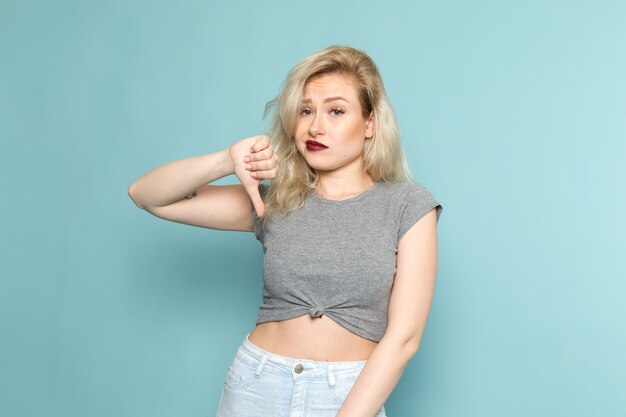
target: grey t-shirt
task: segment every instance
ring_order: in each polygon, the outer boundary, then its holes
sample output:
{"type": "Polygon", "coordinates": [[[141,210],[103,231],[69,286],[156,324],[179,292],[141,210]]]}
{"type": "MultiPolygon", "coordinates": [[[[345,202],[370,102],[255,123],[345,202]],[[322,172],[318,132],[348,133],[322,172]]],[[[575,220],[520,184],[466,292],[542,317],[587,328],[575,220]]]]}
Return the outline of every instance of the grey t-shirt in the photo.
{"type": "MultiPolygon", "coordinates": [[[[303,207],[283,218],[276,216],[261,230],[259,220],[253,208],[255,235],[262,245],[264,253],[262,302],[258,313],[257,324],[270,321],[280,321],[308,314],[315,318],[325,315],[350,331],[372,341],[379,342],[386,331],[388,307],[396,266],[397,246],[402,236],[420,219],[435,207],[438,221],[443,207],[423,185],[414,183],[395,183],[379,182],[358,196],[340,201],[324,199],[312,193],[308,196],[303,207]]],[[[260,183],[259,189],[262,197],[269,186],[260,183]]]]}

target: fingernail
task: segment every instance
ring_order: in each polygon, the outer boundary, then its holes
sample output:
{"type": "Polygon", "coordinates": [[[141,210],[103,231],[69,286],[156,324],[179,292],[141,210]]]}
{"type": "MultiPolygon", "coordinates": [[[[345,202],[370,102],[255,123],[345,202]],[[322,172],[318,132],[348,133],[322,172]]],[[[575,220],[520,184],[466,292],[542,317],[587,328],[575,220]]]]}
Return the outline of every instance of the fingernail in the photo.
{"type": "Polygon", "coordinates": [[[250,157],[246,155],[244,158],[244,162],[248,162],[250,161],[250,157]]]}
{"type": "Polygon", "coordinates": [[[251,165],[249,164],[245,164],[245,168],[248,169],[252,168],[251,167],[251,165]]]}
{"type": "Polygon", "coordinates": [[[256,176],[257,174],[257,172],[251,172],[252,177],[253,176],[256,176]]]}

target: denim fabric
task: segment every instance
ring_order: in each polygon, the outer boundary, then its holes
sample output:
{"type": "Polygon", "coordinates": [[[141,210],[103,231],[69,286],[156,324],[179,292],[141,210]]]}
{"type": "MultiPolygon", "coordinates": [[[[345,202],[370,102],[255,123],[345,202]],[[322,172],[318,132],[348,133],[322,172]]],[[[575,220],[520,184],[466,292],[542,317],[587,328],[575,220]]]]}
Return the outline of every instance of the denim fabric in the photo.
{"type": "MultiPolygon", "coordinates": [[[[218,408],[217,417],[335,417],[367,361],[324,362],[280,356],[264,350],[250,342],[248,335],[238,349],[226,376],[224,387],[218,408]]],[[[376,417],[386,417],[384,406],[377,412],[376,417]]]]}

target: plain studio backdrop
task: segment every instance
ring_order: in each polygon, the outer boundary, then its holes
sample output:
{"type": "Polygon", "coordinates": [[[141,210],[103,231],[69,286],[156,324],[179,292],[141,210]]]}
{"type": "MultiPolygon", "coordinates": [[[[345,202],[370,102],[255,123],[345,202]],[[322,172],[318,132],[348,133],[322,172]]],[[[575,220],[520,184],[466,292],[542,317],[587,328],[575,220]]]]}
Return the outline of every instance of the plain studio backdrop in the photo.
{"type": "MultiPolygon", "coordinates": [[[[439,265],[435,297],[420,349],[387,402],[387,413],[393,417],[547,417],[626,416],[626,243],[625,199],[626,153],[626,3],[619,1],[348,1],[284,2],[270,1],[56,1],[0,0],[0,415],[4,417],[213,417],[228,367],[240,342],[254,326],[262,289],[262,248],[252,233],[216,231],[161,220],[137,208],[126,193],[130,184],[145,172],[169,161],[222,150],[238,139],[267,132],[261,120],[264,104],[276,95],[288,70],[300,59],[331,44],[346,44],[365,50],[377,62],[400,124],[403,145],[414,175],[445,207],[439,226],[439,265]]],[[[216,184],[237,183],[232,175],[216,184]]]]}

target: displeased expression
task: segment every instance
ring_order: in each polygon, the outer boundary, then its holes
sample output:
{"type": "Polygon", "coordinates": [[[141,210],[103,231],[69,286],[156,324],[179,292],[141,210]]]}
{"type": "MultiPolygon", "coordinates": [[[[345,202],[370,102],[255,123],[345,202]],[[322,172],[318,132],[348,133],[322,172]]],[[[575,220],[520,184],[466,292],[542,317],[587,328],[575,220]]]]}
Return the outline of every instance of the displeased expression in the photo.
{"type": "Polygon", "coordinates": [[[296,126],[295,139],[297,147],[311,168],[322,171],[330,171],[354,164],[363,164],[365,141],[370,139],[374,134],[373,113],[367,119],[363,117],[355,81],[352,77],[341,74],[324,74],[308,81],[305,87],[296,126]]]}

